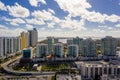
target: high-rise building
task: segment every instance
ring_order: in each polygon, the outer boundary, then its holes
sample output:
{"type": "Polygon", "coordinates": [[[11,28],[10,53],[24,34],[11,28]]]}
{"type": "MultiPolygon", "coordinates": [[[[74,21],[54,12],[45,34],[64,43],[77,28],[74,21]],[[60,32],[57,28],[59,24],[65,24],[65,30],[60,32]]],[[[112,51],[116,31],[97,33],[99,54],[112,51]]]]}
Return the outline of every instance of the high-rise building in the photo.
{"type": "Polygon", "coordinates": [[[78,45],[79,49],[78,53],[79,53],[80,56],[82,52],[82,50],[81,46],[82,42],[83,39],[78,37],[74,38],[73,39],[73,44],[74,44],[78,45]]]}
{"type": "Polygon", "coordinates": [[[53,53],[53,44],[58,43],[58,39],[53,37],[47,37],[48,50],[48,53],[51,54],[53,53]]]}
{"type": "Polygon", "coordinates": [[[37,47],[37,55],[36,56],[41,58],[46,57],[47,53],[48,53],[48,49],[47,44],[38,44],[37,47]]]}
{"type": "Polygon", "coordinates": [[[37,44],[38,38],[38,33],[36,29],[37,28],[33,28],[33,30],[29,30],[28,33],[29,31],[29,45],[31,46],[35,46],[37,44]]]}
{"type": "Polygon", "coordinates": [[[1,57],[8,56],[11,54],[20,50],[20,45],[19,40],[20,42],[20,38],[16,37],[0,37],[0,55],[1,57]]]}
{"type": "Polygon", "coordinates": [[[117,43],[116,39],[110,36],[108,36],[106,37],[102,39],[101,38],[102,50],[103,55],[108,56],[115,56],[116,54],[116,44],[117,46],[116,42],[117,43]]]}
{"type": "Polygon", "coordinates": [[[75,38],[73,38],[73,44],[77,44],[79,46],[80,45],[82,40],[84,39],[77,37],[75,38]]]}
{"type": "Polygon", "coordinates": [[[72,44],[70,45],[68,45],[68,56],[73,57],[78,57],[78,45],[72,44]]]}
{"type": "Polygon", "coordinates": [[[27,32],[22,32],[21,35],[21,49],[23,49],[29,46],[29,33],[27,32]]]}
{"type": "Polygon", "coordinates": [[[3,37],[0,37],[0,57],[3,57],[4,56],[3,51],[4,50],[3,47],[4,46],[3,43],[3,37]]]}
{"type": "Polygon", "coordinates": [[[90,38],[83,40],[82,43],[81,47],[82,49],[82,56],[87,57],[95,57],[96,55],[96,45],[95,41],[90,38]]]}
{"type": "Polygon", "coordinates": [[[73,44],[73,40],[71,39],[67,39],[67,45],[73,44]]]}
{"type": "Polygon", "coordinates": [[[17,38],[17,48],[16,46],[17,50],[17,51],[21,50],[21,37],[19,35],[17,38]]]}
{"type": "Polygon", "coordinates": [[[63,57],[64,53],[63,55],[63,48],[64,48],[62,43],[56,43],[55,45],[54,43],[53,50],[53,55],[56,57],[63,57]]]}
{"type": "Polygon", "coordinates": [[[27,48],[23,49],[22,54],[22,59],[31,59],[32,57],[33,51],[31,47],[29,48],[27,48]]]}

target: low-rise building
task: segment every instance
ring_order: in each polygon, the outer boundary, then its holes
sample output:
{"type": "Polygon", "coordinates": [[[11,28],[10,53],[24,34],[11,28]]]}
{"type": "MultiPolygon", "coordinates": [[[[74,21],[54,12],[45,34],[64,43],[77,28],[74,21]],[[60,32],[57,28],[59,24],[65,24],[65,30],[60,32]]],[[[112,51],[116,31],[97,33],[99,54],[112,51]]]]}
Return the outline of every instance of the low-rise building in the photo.
{"type": "Polygon", "coordinates": [[[32,47],[28,48],[25,48],[22,52],[22,59],[31,59],[32,57],[33,52],[32,47]]]}
{"type": "Polygon", "coordinates": [[[81,76],[86,77],[84,78],[94,79],[95,77],[99,77],[103,75],[115,75],[116,77],[116,75],[120,76],[120,62],[119,61],[117,62],[112,62],[98,61],[82,61],[80,62],[76,62],[78,69],[82,70],[81,71],[81,76]]]}

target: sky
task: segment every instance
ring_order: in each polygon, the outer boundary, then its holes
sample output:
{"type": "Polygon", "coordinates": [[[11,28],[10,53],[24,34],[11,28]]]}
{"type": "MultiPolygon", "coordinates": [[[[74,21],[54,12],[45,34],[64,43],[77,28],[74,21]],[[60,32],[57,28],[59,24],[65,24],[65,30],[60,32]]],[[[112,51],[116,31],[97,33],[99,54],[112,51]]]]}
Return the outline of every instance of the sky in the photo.
{"type": "Polygon", "coordinates": [[[38,30],[38,36],[41,37],[53,36],[58,37],[77,37],[75,36],[84,37],[102,37],[107,36],[120,37],[120,0],[0,0],[0,36],[19,36],[22,31],[26,31],[35,28],[38,30]]]}

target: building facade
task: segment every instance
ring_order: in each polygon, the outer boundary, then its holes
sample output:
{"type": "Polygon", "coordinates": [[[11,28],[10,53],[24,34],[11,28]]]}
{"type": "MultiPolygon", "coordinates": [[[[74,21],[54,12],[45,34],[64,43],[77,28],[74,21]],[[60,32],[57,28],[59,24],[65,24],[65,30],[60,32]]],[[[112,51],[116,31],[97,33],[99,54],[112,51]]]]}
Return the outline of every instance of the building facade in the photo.
{"type": "Polygon", "coordinates": [[[0,37],[0,57],[3,57],[4,56],[3,49],[4,51],[3,47],[4,49],[3,40],[5,38],[2,37],[0,37]]]}
{"type": "Polygon", "coordinates": [[[102,50],[102,54],[105,56],[115,56],[116,54],[116,49],[117,43],[116,39],[110,36],[108,36],[106,37],[102,39],[101,38],[102,50]]]}
{"type": "Polygon", "coordinates": [[[85,61],[81,62],[78,62],[76,63],[79,70],[80,68],[81,72],[81,76],[85,77],[83,78],[87,78],[91,80],[92,80],[97,77],[99,77],[99,78],[103,75],[107,75],[111,76],[109,75],[116,76],[120,76],[120,63],[113,63],[101,61],[88,61],[84,62],[85,61]]]}
{"type": "Polygon", "coordinates": [[[56,57],[63,57],[64,53],[63,54],[63,49],[64,47],[62,43],[56,43],[55,45],[54,43],[53,50],[53,55],[56,57]]]}
{"type": "Polygon", "coordinates": [[[21,35],[21,49],[27,48],[29,45],[29,33],[27,32],[22,32],[21,35]]]}
{"type": "Polygon", "coordinates": [[[83,40],[81,45],[82,51],[82,56],[87,57],[95,57],[96,55],[96,46],[95,41],[90,38],[83,40]]]}
{"type": "Polygon", "coordinates": [[[47,44],[37,44],[37,56],[35,56],[41,58],[46,57],[46,56],[48,53],[48,49],[47,44]]]}
{"type": "Polygon", "coordinates": [[[0,37],[0,56],[2,57],[11,55],[11,54],[16,52],[20,50],[21,49],[20,46],[21,48],[20,43],[20,38],[18,37],[0,37]]]}
{"type": "Polygon", "coordinates": [[[53,45],[56,43],[58,43],[58,39],[57,39],[53,37],[47,37],[48,50],[48,51],[49,54],[53,54],[53,45]]]}
{"type": "Polygon", "coordinates": [[[70,45],[68,45],[68,56],[73,57],[78,57],[78,45],[72,44],[70,45]]]}
{"type": "Polygon", "coordinates": [[[30,48],[26,48],[22,50],[22,59],[31,59],[32,57],[33,51],[31,47],[30,48]]]}
{"type": "Polygon", "coordinates": [[[29,35],[29,46],[35,46],[37,44],[38,38],[38,33],[36,29],[37,28],[33,28],[33,30],[30,30],[28,31],[29,35]]]}
{"type": "Polygon", "coordinates": [[[80,53],[77,55],[81,55],[82,51],[82,48],[81,47],[83,39],[78,37],[74,38],[73,39],[73,44],[74,44],[78,45],[79,49],[78,53],[80,53]]]}

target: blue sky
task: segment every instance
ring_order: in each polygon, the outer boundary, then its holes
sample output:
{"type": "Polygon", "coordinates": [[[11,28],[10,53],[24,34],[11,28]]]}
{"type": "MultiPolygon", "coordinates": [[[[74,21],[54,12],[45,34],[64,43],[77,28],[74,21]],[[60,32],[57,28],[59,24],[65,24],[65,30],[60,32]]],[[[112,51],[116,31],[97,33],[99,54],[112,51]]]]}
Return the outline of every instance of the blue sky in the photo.
{"type": "Polygon", "coordinates": [[[37,28],[39,36],[39,37],[56,36],[58,37],[61,36],[73,37],[78,36],[82,37],[86,36],[93,37],[103,37],[108,35],[109,36],[120,37],[120,0],[0,0],[0,36],[18,36],[22,31],[26,31],[31,29],[33,28],[37,28]]]}

